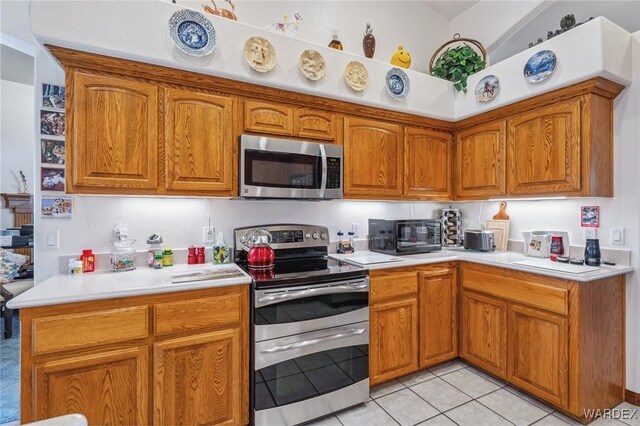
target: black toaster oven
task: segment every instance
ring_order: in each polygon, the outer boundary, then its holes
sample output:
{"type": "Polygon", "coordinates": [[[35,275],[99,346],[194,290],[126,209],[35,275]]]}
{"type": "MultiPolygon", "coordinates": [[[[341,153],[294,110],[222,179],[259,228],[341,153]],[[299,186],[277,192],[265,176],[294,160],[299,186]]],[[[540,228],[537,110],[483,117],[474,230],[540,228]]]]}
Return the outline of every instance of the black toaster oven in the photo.
{"type": "Polygon", "coordinates": [[[392,255],[403,255],[425,253],[441,250],[441,224],[438,220],[422,219],[390,220],[378,219],[369,219],[369,235],[368,242],[369,250],[392,255]]]}

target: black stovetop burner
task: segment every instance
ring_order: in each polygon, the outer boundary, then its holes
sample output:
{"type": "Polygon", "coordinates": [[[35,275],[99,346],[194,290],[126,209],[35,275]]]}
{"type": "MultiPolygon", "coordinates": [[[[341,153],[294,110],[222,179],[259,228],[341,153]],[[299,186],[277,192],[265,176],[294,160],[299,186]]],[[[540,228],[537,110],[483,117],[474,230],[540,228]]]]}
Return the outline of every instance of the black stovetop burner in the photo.
{"type": "Polygon", "coordinates": [[[366,276],[368,275],[368,270],[324,256],[319,258],[312,258],[290,259],[276,262],[274,268],[264,269],[249,269],[246,263],[239,263],[237,264],[253,278],[253,285],[258,289],[262,288],[279,287],[336,281],[366,276]]]}

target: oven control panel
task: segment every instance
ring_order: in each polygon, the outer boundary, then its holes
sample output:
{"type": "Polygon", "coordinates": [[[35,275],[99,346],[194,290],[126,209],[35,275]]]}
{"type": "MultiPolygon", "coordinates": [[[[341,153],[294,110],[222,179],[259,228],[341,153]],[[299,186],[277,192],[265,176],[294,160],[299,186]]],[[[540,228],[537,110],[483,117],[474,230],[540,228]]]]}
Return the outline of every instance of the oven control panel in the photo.
{"type": "Polygon", "coordinates": [[[253,242],[253,235],[257,233],[261,230],[265,230],[271,234],[271,246],[275,249],[302,248],[309,247],[326,247],[330,245],[328,227],[313,225],[287,224],[279,224],[275,225],[266,225],[235,229],[234,234],[235,245],[237,249],[244,245],[251,246],[253,242]]]}

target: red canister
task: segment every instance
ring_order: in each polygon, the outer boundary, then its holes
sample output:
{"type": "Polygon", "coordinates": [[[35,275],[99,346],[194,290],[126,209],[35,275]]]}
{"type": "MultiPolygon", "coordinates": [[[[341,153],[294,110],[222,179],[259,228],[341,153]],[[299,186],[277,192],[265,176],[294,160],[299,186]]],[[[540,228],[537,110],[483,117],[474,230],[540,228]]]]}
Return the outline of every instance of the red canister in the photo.
{"type": "Polygon", "coordinates": [[[188,250],[188,264],[197,264],[196,249],[195,247],[189,247],[188,250]]]}
{"type": "Polygon", "coordinates": [[[198,247],[196,251],[197,259],[197,263],[200,264],[204,264],[205,262],[205,248],[203,247],[198,247]]]}

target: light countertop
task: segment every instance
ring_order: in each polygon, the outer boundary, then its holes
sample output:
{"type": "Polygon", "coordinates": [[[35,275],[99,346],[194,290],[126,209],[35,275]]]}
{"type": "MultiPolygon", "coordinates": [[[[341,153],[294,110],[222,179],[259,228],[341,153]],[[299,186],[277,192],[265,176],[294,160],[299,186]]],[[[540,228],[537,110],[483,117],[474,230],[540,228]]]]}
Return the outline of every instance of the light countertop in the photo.
{"type": "MultiPolygon", "coordinates": [[[[379,270],[406,267],[451,261],[464,261],[532,273],[579,282],[587,282],[632,272],[633,267],[618,265],[613,266],[601,265],[597,271],[581,273],[572,273],[523,265],[515,262],[527,261],[534,259],[521,253],[511,252],[475,252],[462,249],[444,249],[436,252],[414,255],[390,256],[368,251],[358,251],[352,255],[336,254],[329,254],[332,258],[359,266],[363,266],[349,260],[355,256],[374,255],[378,258],[382,256],[401,260],[395,262],[370,264],[362,267],[372,270],[379,270]]],[[[554,263],[547,259],[550,264],[554,263]]]]}
{"type": "Polygon", "coordinates": [[[62,274],[51,277],[29,290],[10,300],[7,304],[9,308],[16,309],[59,304],[144,295],[210,288],[234,285],[245,285],[251,283],[251,277],[234,264],[214,265],[210,263],[193,265],[182,264],[157,270],[145,267],[130,271],[118,272],[102,271],[80,274],[62,274]],[[173,276],[202,272],[213,273],[221,273],[226,271],[238,276],[177,283],[171,281],[173,276]]]}

